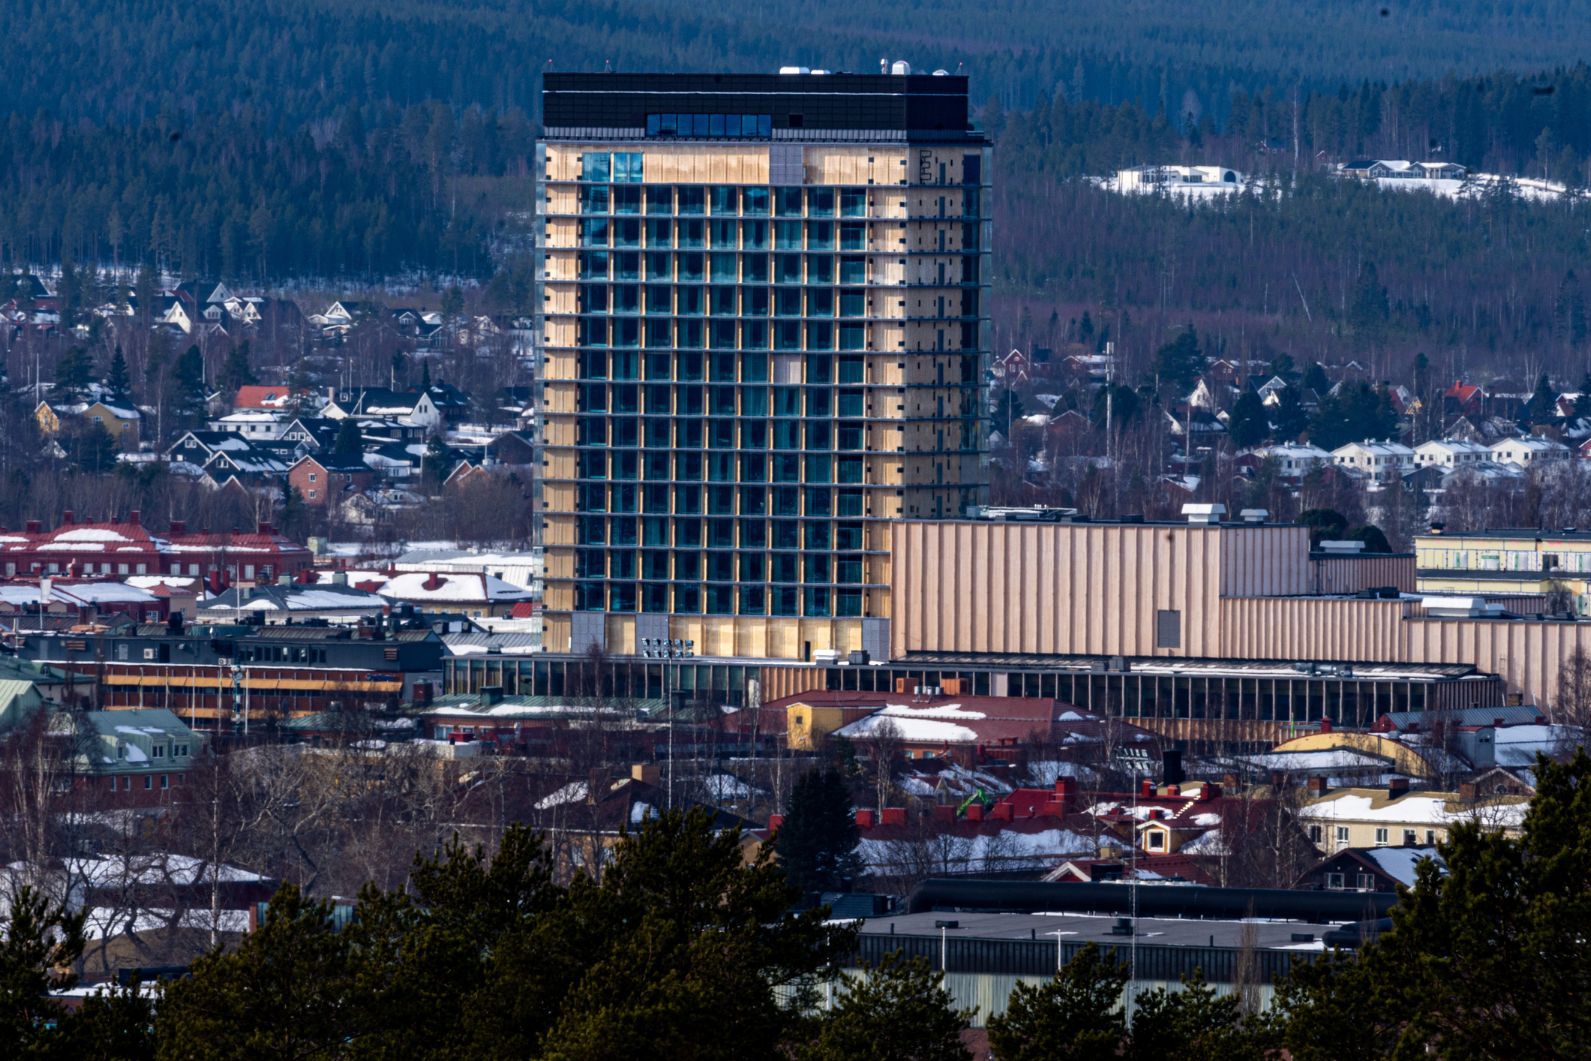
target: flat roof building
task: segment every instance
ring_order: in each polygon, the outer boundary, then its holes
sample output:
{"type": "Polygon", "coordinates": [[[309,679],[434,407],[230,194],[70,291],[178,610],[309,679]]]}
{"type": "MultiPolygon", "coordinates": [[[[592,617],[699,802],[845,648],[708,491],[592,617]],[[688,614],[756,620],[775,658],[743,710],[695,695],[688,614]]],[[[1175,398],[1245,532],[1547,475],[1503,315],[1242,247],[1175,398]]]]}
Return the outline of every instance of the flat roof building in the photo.
{"type": "Polygon", "coordinates": [[[688,639],[714,655],[795,658],[880,645],[890,608],[888,549],[893,520],[954,515],[982,499],[984,437],[982,389],[988,350],[989,142],[969,123],[965,76],[804,73],[772,74],[545,74],[538,207],[544,217],[545,445],[542,527],[546,558],[546,639],[550,649],[632,654],[645,639],[688,639]]]}

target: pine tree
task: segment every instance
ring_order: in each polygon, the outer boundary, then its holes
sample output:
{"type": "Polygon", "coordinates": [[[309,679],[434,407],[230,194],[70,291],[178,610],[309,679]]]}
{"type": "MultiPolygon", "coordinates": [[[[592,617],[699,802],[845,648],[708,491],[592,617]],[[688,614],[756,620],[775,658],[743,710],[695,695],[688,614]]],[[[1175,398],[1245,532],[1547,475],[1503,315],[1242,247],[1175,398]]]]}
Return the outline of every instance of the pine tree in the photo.
{"type": "Polygon", "coordinates": [[[1122,995],[1129,973],[1124,963],[1104,956],[1097,945],[1089,942],[1048,982],[1039,986],[1019,982],[1010,997],[1005,1013],[988,1019],[989,1043],[1001,1061],[1110,1061],[1118,1056],[1126,1035],[1122,995]]]}
{"type": "Polygon", "coordinates": [[[257,383],[257,379],[251,365],[250,345],[247,339],[229,349],[221,370],[219,382],[222,390],[228,395],[235,395],[239,388],[257,383]]]}
{"type": "Polygon", "coordinates": [[[824,911],[789,912],[797,895],[766,850],[749,866],[743,861],[740,832],[716,828],[707,810],[662,813],[620,844],[598,883],[581,877],[569,888],[566,907],[491,949],[486,981],[472,1009],[480,1034],[472,1043],[480,1056],[536,1056],[546,1058],[690,1057],[728,1060],[780,1056],[805,1027],[802,1005],[788,1005],[780,993],[812,984],[854,948],[853,932],[824,924],[824,911]]]}
{"type": "Polygon", "coordinates": [[[1184,979],[1179,989],[1160,988],[1136,995],[1129,1056],[1134,1061],[1157,1061],[1177,1057],[1264,1061],[1267,1025],[1261,1020],[1248,1024],[1243,1017],[1239,994],[1220,995],[1205,980],[1200,969],[1184,979]]]}
{"type": "Polygon", "coordinates": [[[1179,397],[1190,389],[1205,368],[1205,358],[1200,349],[1198,337],[1195,328],[1190,323],[1176,338],[1160,347],[1155,356],[1154,369],[1163,390],[1169,387],[1176,391],[1179,397]]]}
{"type": "Polygon", "coordinates": [[[203,412],[206,396],[203,355],[197,345],[190,345],[179,357],[168,377],[169,397],[169,409],[180,424],[192,424],[203,412]]]}
{"type": "Polygon", "coordinates": [[[1314,391],[1319,399],[1325,400],[1331,387],[1330,382],[1322,365],[1317,361],[1312,361],[1303,378],[1302,383],[1305,388],[1314,391]]]}
{"type": "Polygon", "coordinates": [[[1591,759],[1583,747],[1565,764],[1537,758],[1537,789],[1517,838],[1474,819],[1457,822],[1438,849],[1445,866],[1428,859],[1417,864],[1415,882],[1391,912],[1392,928],[1362,947],[1354,960],[1327,960],[1301,969],[1280,986],[1274,1022],[1292,1056],[1313,1061],[1435,1056],[1457,1058],[1584,1057],[1591,1038],[1591,957],[1583,943],[1591,918],[1591,759]]]}
{"type": "Polygon", "coordinates": [[[894,953],[860,976],[848,977],[833,1010],[819,1021],[816,1035],[808,1045],[796,1052],[800,1061],[966,1061],[967,1054],[959,1035],[972,1016],[972,1011],[957,1010],[938,973],[923,958],[905,959],[894,953]]]}
{"type": "Polygon", "coordinates": [[[293,884],[285,884],[269,904],[262,927],[246,935],[235,950],[215,952],[195,960],[189,976],[169,984],[159,1007],[156,1028],[161,1056],[207,1059],[246,1057],[331,1057],[343,1054],[357,1015],[357,999],[351,990],[355,956],[350,953],[351,935],[337,931],[328,903],[308,901],[293,884]]]}
{"type": "Polygon", "coordinates": [[[1288,387],[1280,392],[1278,403],[1273,413],[1273,439],[1279,443],[1295,443],[1309,425],[1309,418],[1302,406],[1295,387],[1288,387]]]}
{"type": "Polygon", "coordinates": [[[63,400],[70,400],[84,395],[93,379],[93,367],[91,358],[84,348],[73,346],[57,362],[54,393],[63,400]]]}
{"type": "Polygon", "coordinates": [[[71,445],[74,461],[81,470],[91,473],[101,473],[116,467],[119,451],[118,444],[102,423],[92,422],[77,434],[71,445]]]}
{"type": "Polygon", "coordinates": [[[774,837],[773,848],[791,884],[805,894],[842,889],[860,871],[860,863],[854,851],[860,836],[854,818],[851,798],[841,773],[833,767],[810,770],[796,780],[792,790],[788,814],[774,837]]]}
{"type": "Polygon", "coordinates": [[[337,466],[346,466],[359,463],[362,459],[364,451],[364,439],[358,423],[350,416],[340,422],[331,453],[330,458],[337,466]]]}
{"type": "Polygon", "coordinates": [[[125,400],[131,398],[131,385],[129,369],[121,345],[116,344],[105,380],[107,398],[125,400]]]}
{"type": "Polygon", "coordinates": [[[1357,280],[1349,308],[1349,324],[1355,335],[1367,346],[1373,346],[1383,338],[1391,314],[1386,287],[1380,283],[1376,266],[1373,261],[1365,260],[1357,280]]]}
{"type": "Polygon", "coordinates": [[[83,914],[72,915],[29,886],[22,886],[10,902],[0,943],[0,1040],[20,1054],[42,1049],[50,1038],[46,1022],[60,1017],[60,1009],[49,999],[49,993],[74,987],[77,977],[72,971],[84,948],[83,914]]]}
{"type": "Polygon", "coordinates": [[[1246,390],[1235,403],[1229,417],[1228,430],[1232,445],[1240,450],[1251,448],[1260,444],[1270,432],[1266,407],[1258,394],[1251,390],[1246,390]]]}
{"type": "Polygon", "coordinates": [[[1527,403],[1522,418],[1521,427],[1528,429],[1529,426],[1550,424],[1556,421],[1556,394],[1546,373],[1539,376],[1531,397],[1527,403]]]}

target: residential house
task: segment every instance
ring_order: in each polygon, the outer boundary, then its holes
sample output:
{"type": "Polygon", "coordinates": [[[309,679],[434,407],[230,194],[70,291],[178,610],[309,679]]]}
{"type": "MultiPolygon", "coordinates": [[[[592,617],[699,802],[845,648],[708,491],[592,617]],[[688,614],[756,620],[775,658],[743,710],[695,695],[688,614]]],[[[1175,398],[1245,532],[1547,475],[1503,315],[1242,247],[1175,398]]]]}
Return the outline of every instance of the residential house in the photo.
{"type": "Polygon", "coordinates": [[[1008,388],[1027,382],[1030,377],[1031,365],[1027,355],[1017,349],[1012,349],[1009,353],[995,360],[990,373],[1008,388]]]}
{"type": "Polygon", "coordinates": [[[323,415],[339,420],[354,416],[391,418],[401,423],[431,430],[438,428],[443,421],[443,415],[429,391],[398,392],[385,388],[366,388],[333,397],[324,408],[323,415]]]}
{"type": "Polygon", "coordinates": [[[1317,469],[1332,464],[1332,454],[1318,447],[1307,444],[1282,444],[1262,447],[1253,450],[1250,455],[1260,461],[1271,461],[1284,478],[1291,480],[1300,480],[1317,469]]]}
{"type": "Polygon", "coordinates": [[[1452,825],[1469,820],[1514,836],[1519,834],[1530,800],[1512,796],[1465,800],[1459,792],[1433,791],[1411,791],[1406,780],[1398,778],[1383,788],[1347,788],[1313,793],[1297,813],[1313,844],[1330,855],[1345,848],[1432,845],[1445,841],[1452,825]]]}
{"type": "Polygon", "coordinates": [[[210,429],[238,434],[253,440],[274,440],[280,438],[286,426],[282,414],[269,410],[244,410],[230,413],[209,422],[210,429]]]}
{"type": "Polygon", "coordinates": [[[290,486],[298,492],[307,505],[322,507],[342,499],[351,493],[367,489],[374,483],[374,471],[362,461],[339,463],[326,452],[302,457],[286,470],[290,486]]]}
{"type": "Polygon", "coordinates": [[[239,387],[233,398],[231,407],[234,412],[261,411],[285,412],[292,410],[299,402],[312,401],[315,397],[306,391],[295,392],[285,386],[249,384],[239,387]]]}
{"type": "Polygon", "coordinates": [[[1463,180],[1467,174],[1466,168],[1455,163],[1439,161],[1377,160],[1365,159],[1339,164],[1338,171],[1342,176],[1368,180],[1441,179],[1448,180],[1463,180]]]}
{"type": "Polygon", "coordinates": [[[1449,471],[1486,463],[1492,460],[1492,453],[1489,447],[1479,443],[1461,440],[1434,439],[1425,442],[1414,448],[1413,463],[1418,468],[1432,467],[1449,471]]]}
{"type": "Polygon", "coordinates": [[[1390,439],[1385,441],[1365,440],[1361,442],[1351,442],[1331,452],[1334,464],[1364,474],[1370,481],[1380,484],[1401,481],[1402,475],[1414,468],[1413,449],[1390,439]]]}
{"type": "Polygon", "coordinates": [[[1535,436],[1504,439],[1493,444],[1490,448],[1492,459],[1500,464],[1511,464],[1523,468],[1533,467],[1541,464],[1567,461],[1571,459],[1573,453],[1568,446],[1554,440],[1535,436]]]}
{"type": "Polygon", "coordinates": [[[201,749],[201,738],[176,715],[165,707],[91,712],[56,717],[76,730],[78,789],[93,795],[95,806],[146,806],[166,801],[172,796],[172,789],[183,787],[201,749]]]}
{"type": "Polygon", "coordinates": [[[1173,194],[1189,189],[1218,188],[1235,191],[1244,185],[1244,177],[1240,172],[1222,166],[1169,164],[1150,164],[1116,171],[1114,182],[1115,191],[1140,194],[1164,192],[1173,194]]]}
{"type": "Polygon", "coordinates": [[[247,450],[224,450],[217,452],[203,464],[203,472],[216,487],[234,486],[248,491],[273,490],[279,489],[279,480],[288,470],[288,465],[259,446],[251,445],[247,450]]]}
{"type": "Polygon", "coordinates": [[[1415,883],[1417,865],[1428,858],[1443,866],[1443,861],[1435,846],[1399,846],[1395,847],[1346,848],[1327,858],[1305,873],[1298,882],[1297,887],[1328,891],[1395,892],[1400,886],[1410,887],[1415,883]]]}
{"type": "Polygon", "coordinates": [[[1488,395],[1482,386],[1457,380],[1443,393],[1443,418],[1459,417],[1478,418],[1484,415],[1488,395]]]}
{"type": "Polygon", "coordinates": [[[129,402],[103,399],[69,403],[40,402],[35,410],[35,419],[42,434],[53,437],[65,429],[97,423],[107,431],[123,451],[132,451],[138,448],[142,424],[142,413],[129,402]]]}

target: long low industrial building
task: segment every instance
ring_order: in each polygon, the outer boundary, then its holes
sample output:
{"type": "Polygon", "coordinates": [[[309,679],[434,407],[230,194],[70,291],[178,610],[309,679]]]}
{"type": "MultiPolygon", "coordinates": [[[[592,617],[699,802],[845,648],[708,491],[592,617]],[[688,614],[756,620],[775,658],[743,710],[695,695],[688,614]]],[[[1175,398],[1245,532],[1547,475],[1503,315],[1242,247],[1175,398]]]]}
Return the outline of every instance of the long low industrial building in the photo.
{"type": "Polygon", "coordinates": [[[1126,996],[1161,987],[1172,987],[1197,971],[1220,992],[1248,991],[1261,1006],[1269,1004],[1276,983],[1299,961],[1312,961],[1329,947],[1352,947],[1377,931],[1397,897],[1389,893],[1349,893],[1149,885],[1022,882],[979,880],[928,880],[915,889],[904,910],[860,919],[856,968],[874,966],[890,952],[923,959],[939,970],[958,1007],[977,1007],[976,1026],[1003,1012],[1012,989],[1020,982],[1040,984],[1090,943],[1130,969],[1126,996]]]}
{"type": "Polygon", "coordinates": [[[704,643],[701,656],[663,660],[561,653],[518,658],[485,654],[447,661],[445,687],[453,693],[500,685],[509,694],[558,696],[591,684],[590,667],[606,668],[605,687],[615,695],[661,696],[673,692],[735,706],[821,688],[910,691],[919,685],[957,687],[965,694],[1049,696],[1090,709],[1128,715],[1169,735],[1274,740],[1325,718],[1346,727],[1364,727],[1386,712],[1555,702],[1560,669],[1578,651],[1591,653],[1591,623],[1544,615],[1540,596],[1433,598],[1414,593],[1414,557],[1311,549],[1310,530],[1302,525],[1222,521],[1220,512],[1195,507],[1187,522],[1090,521],[1050,510],[999,513],[1003,517],[901,521],[891,538],[891,619],[878,621],[869,642],[810,659],[720,658],[704,643]]]}

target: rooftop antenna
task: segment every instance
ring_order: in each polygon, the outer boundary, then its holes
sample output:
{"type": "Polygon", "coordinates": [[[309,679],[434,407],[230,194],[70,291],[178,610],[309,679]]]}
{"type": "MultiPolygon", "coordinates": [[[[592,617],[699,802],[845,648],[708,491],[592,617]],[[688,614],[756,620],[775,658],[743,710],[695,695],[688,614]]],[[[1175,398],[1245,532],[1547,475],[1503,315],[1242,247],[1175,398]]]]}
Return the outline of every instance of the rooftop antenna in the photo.
{"type": "Polygon", "coordinates": [[[613,72],[611,60],[604,60],[604,73],[611,73],[613,72]]]}
{"type": "Polygon", "coordinates": [[[955,73],[958,75],[962,75],[965,71],[965,65],[964,61],[958,61],[955,73]]]}

